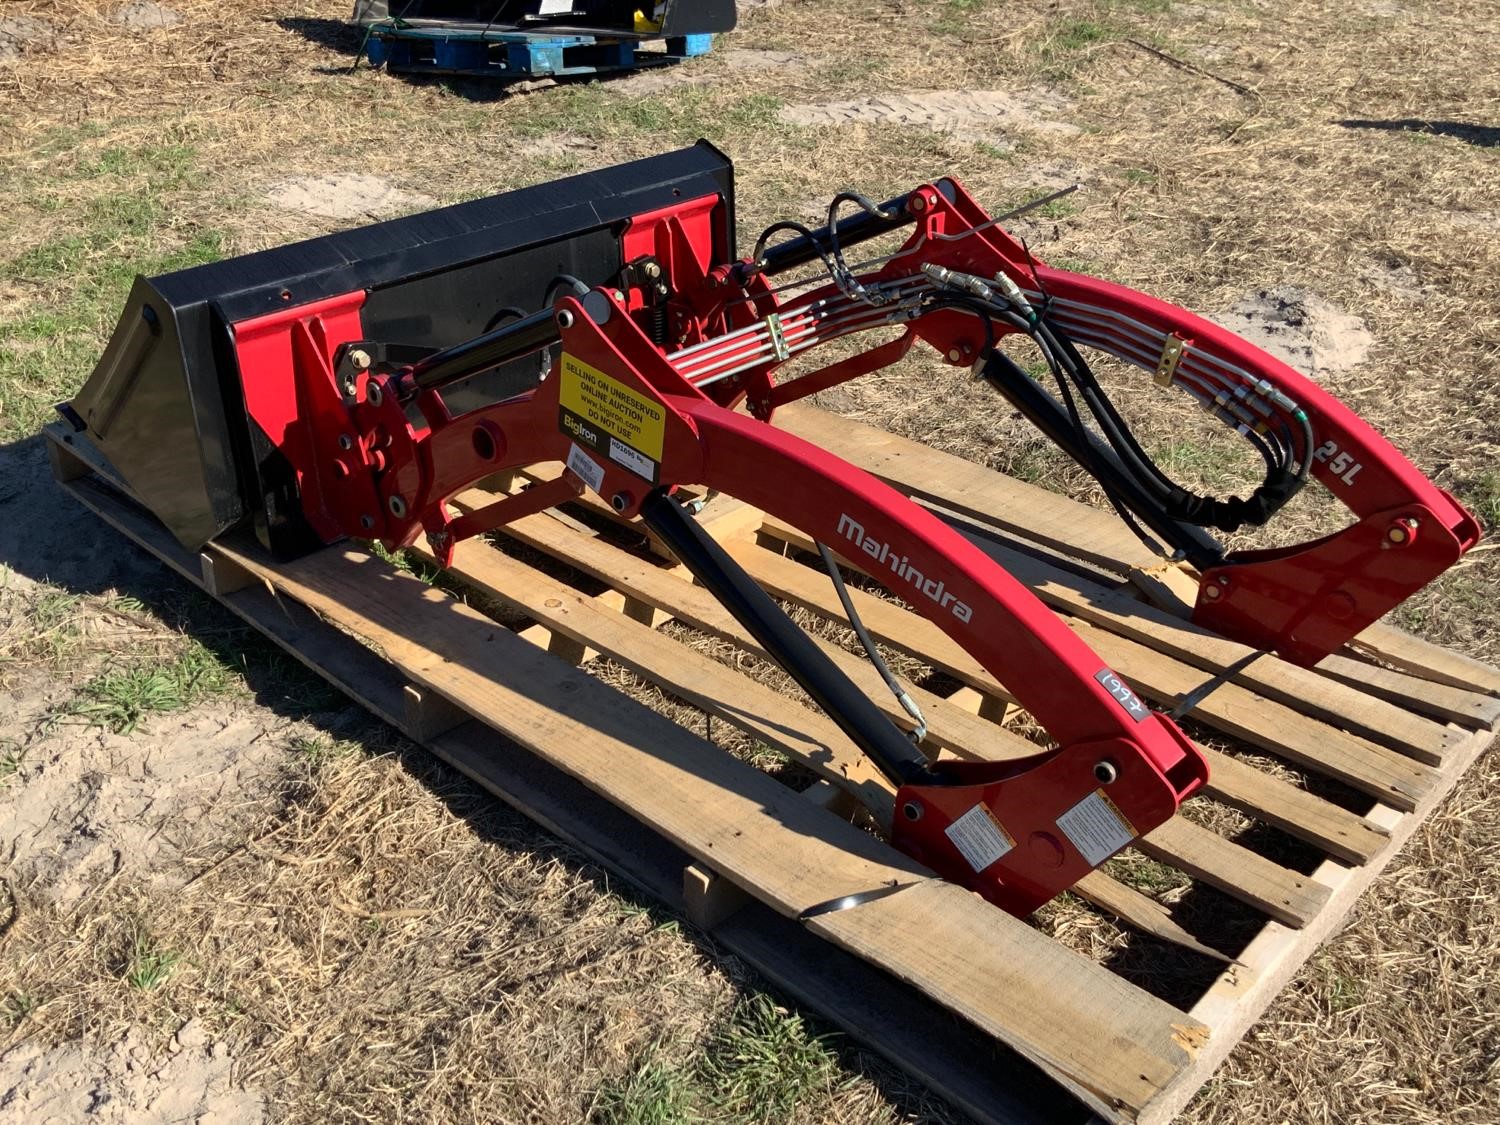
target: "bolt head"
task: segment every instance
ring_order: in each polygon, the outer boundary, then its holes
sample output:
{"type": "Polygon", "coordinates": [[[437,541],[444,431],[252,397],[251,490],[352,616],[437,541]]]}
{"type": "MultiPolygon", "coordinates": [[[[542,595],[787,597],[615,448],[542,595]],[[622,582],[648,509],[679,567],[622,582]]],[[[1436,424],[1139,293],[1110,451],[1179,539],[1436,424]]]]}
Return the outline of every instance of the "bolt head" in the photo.
{"type": "Polygon", "coordinates": [[[916,194],[912,196],[910,203],[910,209],[914,212],[920,213],[926,209],[927,202],[924,196],[920,194],[916,194]]]}
{"type": "Polygon", "coordinates": [[[352,367],[358,371],[364,371],[369,370],[372,365],[372,359],[368,352],[362,349],[355,349],[349,353],[349,360],[352,367]]]}
{"type": "Polygon", "coordinates": [[[1409,518],[1395,520],[1389,527],[1386,534],[1387,541],[1393,545],[1404,546],[1415,540],[1418,525],[1416,520],[1409,518]]]}
{"type": "Polygon", "coordinates": [[[957,363],[962,361],[962,352],[957,348],[952,348],[947,354],[947,358],[952,362],[957,363]]]}
{"type": "Polygon", "coordinates": [[[1218,601],[1222,595],[1222,590],[1219,586],[1210,584],[1204,587],[1203,592],[1204,598],[1209,601],[1218,601]]]}

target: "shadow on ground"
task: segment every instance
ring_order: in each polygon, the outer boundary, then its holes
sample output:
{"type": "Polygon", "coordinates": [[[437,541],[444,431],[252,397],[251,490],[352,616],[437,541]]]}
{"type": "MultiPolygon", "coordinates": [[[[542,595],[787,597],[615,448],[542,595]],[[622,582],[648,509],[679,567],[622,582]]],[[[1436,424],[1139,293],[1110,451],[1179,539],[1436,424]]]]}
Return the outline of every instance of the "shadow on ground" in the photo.
{"type": "Polygon", "coordinates": [[[1401,119],[1373,120],[1348,119],[1335,122],[1340,126],[1352,129],[1366,129],[1388,131],[1403,131],[1451,137],[1477,147],[1491,148],[1500,147],[1500,126],[1482,125],[1465,122],[1410,118],[1401,119]]]}
{"type": "Polygon", "coordinates": [[[346,21],[333,19],[306,17],[283,17],[275,20],[276,24],[284,30],[297,34],[319,47],[347,56],[352,61],[359,57],[366,33],[364,29],[346,21]]]}

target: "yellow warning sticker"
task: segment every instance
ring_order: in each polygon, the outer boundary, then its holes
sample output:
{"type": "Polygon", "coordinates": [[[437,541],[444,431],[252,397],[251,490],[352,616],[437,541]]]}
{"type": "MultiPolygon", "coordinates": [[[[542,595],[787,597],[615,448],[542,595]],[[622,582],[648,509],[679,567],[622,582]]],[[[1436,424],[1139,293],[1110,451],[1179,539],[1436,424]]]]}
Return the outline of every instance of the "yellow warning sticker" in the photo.
{"type": "Polygon", "coordinates": [[[577,357],[564,352],[560,367],[560,429],[578,444],[656,484],[664,446],[665,410],[660,404],[577,357]]]}

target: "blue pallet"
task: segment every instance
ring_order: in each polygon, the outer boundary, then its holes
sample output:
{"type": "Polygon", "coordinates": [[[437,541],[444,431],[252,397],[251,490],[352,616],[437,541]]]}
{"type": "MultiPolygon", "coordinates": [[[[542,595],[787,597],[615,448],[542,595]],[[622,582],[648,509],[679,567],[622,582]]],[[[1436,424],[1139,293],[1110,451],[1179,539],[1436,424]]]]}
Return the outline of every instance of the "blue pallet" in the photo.
{"type": "Polygon", "coordinates": [[[367,35],[366,54],[371,66],[383,66],[392,73],[455,74],[511,80],[603,74],[705,55],[712,49],[712,34],[665,38],[666,54],[637,51],[638,40],[576,35],[556,35],[441,26],[374,26],[367,35]]]}

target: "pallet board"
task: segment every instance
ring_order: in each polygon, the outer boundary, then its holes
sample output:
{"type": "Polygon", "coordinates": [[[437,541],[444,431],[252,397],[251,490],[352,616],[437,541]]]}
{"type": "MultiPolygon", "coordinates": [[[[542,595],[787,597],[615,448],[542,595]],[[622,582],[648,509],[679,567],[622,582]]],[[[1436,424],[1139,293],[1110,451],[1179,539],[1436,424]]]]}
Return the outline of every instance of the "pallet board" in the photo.
{"type": "MultiPolygon", "coordinates": [[[[826,717],[688,642],[705,636],[754,665],[763,653],[718,603],[598,502],[517,520],[497,543],[463,543],[448,576],[473,599],[530,622],[518,630],[348,544],[279,564],[244,537],[212,543],[199,558],[182,551],[153,519],[100,479],[109,470],[62,428],[51,429],[56,475],[79,500],[439,756],[713,933],[777,984],[983,1121],[1167,1121],[1186,1103],[1485,747],[1500,711],[1500,673],[1380,625],[1318,670],[1301,669],[1204,632],[1182,617],[1183,576],[1164,572],[1110,516],[875,429],[799,405],[777,420],[929,504],[1025,582],[1145,695],[1166,709],[1189,703],[1189,727],[1215,739],[1207,797],[1248,816],[1255,830],[1232,839],[1182,815],[1137,842],[1135,849],[1254,922],[1248,937],[1203,928],[1204,911],[1176,912],[1108,870],[1093,873],[1076,895],[1151,942],[1183,948],[1200,969],[1167,999],[927,872],[848,819],[856,797],[881,820],[890,810],[891,788],[826,717]],[[588,674],[587,664],[601,657],[804,765],[820,780],[801,794],[588,674]],[[844,911],[822,909],[842,895],[885,888],[891,892],[844,911]]],[[[939,674],[919,697],[937,753],[997,760],[1036,752],[1016,730],[1014,700],[947,636],[897,602],[850,588],[873,635],[939,674]]],[[[700,518],[769,592],[817,616],[842,620],[829,581],[809,563],[802,533],[721,497],[700,518]]],[[[826,641],[825,648],[899,722],[903,717],[863,660],[826,641]]],[[[495,499],[478,489],[456,500],[470,509],[495,499]]]]}

